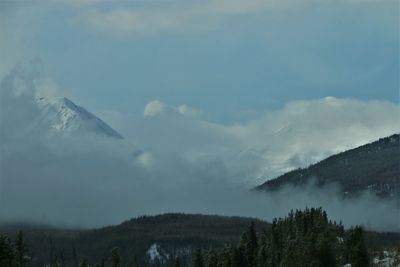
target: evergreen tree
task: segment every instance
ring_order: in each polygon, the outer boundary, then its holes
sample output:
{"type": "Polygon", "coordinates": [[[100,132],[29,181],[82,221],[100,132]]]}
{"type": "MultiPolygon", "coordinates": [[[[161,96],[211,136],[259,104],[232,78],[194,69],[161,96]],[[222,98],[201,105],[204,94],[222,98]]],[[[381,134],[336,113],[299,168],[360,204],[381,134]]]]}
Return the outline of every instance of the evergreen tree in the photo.
{"type": "Polygon", "coordinates": [[[243,267],[246,266],[251,267],[255,265],[255,260],[257,252],[257,245],[258,247],[257,240],[257,235],[255,229],[254,223],[252,222],[249,227],[247,231],[242,235],[241,240],[239,245],[240,249],[239,251],[234,251],[234,253],[235,257],[236,257],[235,261],[240,260],[243,267]],[[238,258],[239,256],[244,259],[243,260],[238,258]]]}
{"type": "Polygon", "coordinates": [[[333,246],[334,241],[333,243],[328,237],[325,237],[321,239],[318,249],[317,256],[317,257],[322,266],[327,267],[334,267],[337,265],[336,260],[336,255],[333,246]]]}
{"type": "Polygon", "coordinates": [[[8,237],[0,235],[0,266],[8,267],[12,267],[12,266],[14,259],[14,253],[10,239],[8,237]]]}
{"type": "Polygon", "coordinates": [[[176,256],[175,261],[174,267],[181,267],[180,261],[178,256],[177,258],[176,256]]]}
{"type": "Polygon", "coordinates": [[[118,267],[120,263],[120,261],[121,261],[118,247],[116,247],[111,250],[111,256],[112,266],[114,267],[118,267]]]}
{"type": "Polygon", "coordinates": [[[196,250],[196,252],[194,254],[192,265],[192,267],[204,267],[204,263],[202,254],[200,250],[196,250]]]}
{"type": "Polygon", "coordinates": [[[211,249],[206,253],[205,258],[205,266],[208,267],[218,267],[219,260],[219,256],[217,251],[215,249],[211,249]]]}
{"type": "Polygon", "coordinates": [[[139,263],[138,258],[135,254],[133,261],[133,267],[139,267],[139,263]]]}
{"type": "Polygon", "coordinates": [[[234,267],[238,267],[251,266],[253,265],[248,265],[247,260],[246,262],[246,257],[240,248],[233,248],[231,252],[231,266],[234,267]]]}
{"type": "Polygon", "coordinates": [[[28,260],[28,258],[26,254],[28,251],[22,231],[18,231],[15,243],[15,257],[16,263],[18,267],[24,267],[28,260]]]}
{"type": "Polygon", "coordinates": [[[233,247],[231,246],[233,245],[228,245],[230,246],[226,246],[219,254],[219,256],[218,267],[231,267],[232,263],[231,256],[233,247]]]}
{"type": "Polygon", "coordinates": [[[363,234],[363,230],[360,226],[356,226],[354,229],[350,229],[347,236],[346,241],[347,261],[352,264],[353,267],[359,267],[368,266],[369,264],[368,252],[365,245],[363,234]]]}
{"type": "Polygon", "coordinates": [[[86,258],[82,258],[79,264],[79,267],[89,267],[89,265],[86,258]]]}

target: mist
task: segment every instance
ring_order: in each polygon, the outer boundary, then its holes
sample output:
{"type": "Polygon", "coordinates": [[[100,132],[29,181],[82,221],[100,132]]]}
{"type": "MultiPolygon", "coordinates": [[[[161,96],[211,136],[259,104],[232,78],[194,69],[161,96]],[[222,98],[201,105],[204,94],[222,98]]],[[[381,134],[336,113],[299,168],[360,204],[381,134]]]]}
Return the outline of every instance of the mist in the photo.
{"type": "Polygon", "coordinates": [[[144,115],[108,116],[110,123],[126,137],[122,141],[88,132],[77,132],[67,133],[50,131],[51,127],[44,119],[34,99],[58,92],[33,70],[22,69],[17,67],[1,82],[1,95],[0,124],[1,128],[0,187],[0,222],[28,222],[69,227],[97,227],[118,223],[135,216],[174,212],[232,215],[256,217],[270,221],[275,217],[286,215],[292,209],[300,209],[306,207],[324,207],[331,219],[344,222],[345,227],[360,223],[369,229],[381,231],[399,231],[399,208],[394,202],[384,201],[366,193],[357,199],[343,199],[336,185],[318,189],[312,185],[302,188],[286,188],[274,193],[261,193],[250,190],[254,185],[292,168],[305,166],[327,155],[395,132],[399,127],[393,122],[398,119],[399,107],[385,102],[366,103],[354,100],[343,100],[331,98],[314,101],[290,103],[284,108],[243,124],[224,125],[206,121],[196,109],[173,107],[163,103],[145,107],[144,115]],[[365,112],[361,118],[336,114],[338,107],[344,111],[365,112]],[[335,139],[330,138],[345,129],[350,129],[354,135],[346,133],[335,139]],[[308,116],[317,106],[324,112],[319,116],[308,116]],[[331,120],[331,124],[321,124],[328,116],[331,120]],[[303,107],[310,107],[303,112],[293,112],[303,107]],[[314,132],[313,136],[305,139],[309,132],[314,132]]]}

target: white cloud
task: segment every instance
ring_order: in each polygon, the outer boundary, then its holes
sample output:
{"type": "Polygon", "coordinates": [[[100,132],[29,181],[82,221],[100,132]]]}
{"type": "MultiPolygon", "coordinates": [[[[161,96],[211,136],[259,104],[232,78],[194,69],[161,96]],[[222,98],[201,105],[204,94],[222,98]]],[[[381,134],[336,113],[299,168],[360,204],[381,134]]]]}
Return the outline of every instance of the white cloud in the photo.
{"type": "Polygon", "coordinates": [[[201,112],[198,110],[194,108],[190,107],[186,105],[182,105],[175,107],[173,106],[169,106],[163,102],[162,102],[158,100],[155,100],[150,102],[145,106],[143,114],[145,116],[153,116],[165,114],[178,114],[191,118],[198,118],[201,116],[201,112]]]}
{"type": "Polygon", "coordinates": [[[342,99],[331,97],[318,100],[306,101],[292,101],[280,110],[268,113],[258,119],[243,124],[230,127],[231,133],[243,141],[249,152],[259,155],[264,161],[264,166],[260,170],[260,175],[266,178],[273,178],[279,174],[294,168],[306,166],[332,154],[367,143],[391,134],[400,132],[400,106],[388,102],[374,101],[360,101],[352,99],[342,99]]]}
{"type": "Polygon", "coordinates": [[[160,101],[156,100],[150,102],[145,106],[143,114],[145,116],[152,116],[165,112],[168,108],[168,106],[164,103],[160,101]]]}
{"type": "MultiPolygon", "coordinates": [[[[184,106],[178,107],[169,106],[161,101],[153,101],[146,105],[143,117],[128,116],[122,117],[117,114],[105,114],[126,136],[142,147],[161,157],[174,154],[192,162],[207,160],[211,161],[216,160],[222,163],[226,168],[227,177],[230,182],[255,185],[292,169],[303,167],[316,162],[328,156],[378,139],[400,131],[400,106],[391,103],[382,101],[361,101],[353,99],[343,99],[332,97],[317,100],[295,101],[289,103],[281,109],[265,113],[258,118],[241,124],[225,125],[209,122],[196,115],[196,120],[187,119],[191,117],[176,115],[186,115],[190,109],[184,106]]],[[[195,110],[193,114],[197,115],[199,111],[195,110]]]]}

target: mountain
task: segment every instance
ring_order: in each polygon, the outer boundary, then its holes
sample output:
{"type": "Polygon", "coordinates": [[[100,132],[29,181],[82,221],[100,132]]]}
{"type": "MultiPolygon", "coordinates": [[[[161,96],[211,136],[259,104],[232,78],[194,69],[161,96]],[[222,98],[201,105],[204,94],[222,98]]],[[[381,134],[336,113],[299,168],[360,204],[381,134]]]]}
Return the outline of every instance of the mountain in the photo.
{"type": "Polygon", "coordinates": [[[393,135],[373,142],[329,157],[319,162],[308,167],[295,170],[286,173],[274,179],[267,181],[256,188],[257,190],[274,191],[288,185],[295,186],[304,186],[314,181],[317,186],[322,186],[334,183],[340,185],[344,195],[349,196],[356,196],[363,192],[368,191],[372,192],[378,196],[388,198],[400,198],[400,134],[393,135]]]}
{"type": "Polygon", "coordinates": [[[42,77],[35,64],[29,64],[27,65],[18,65],[0,81],[0,99],[1,107],[0,120],[4,129],[11,131],[11,135],[15,134],[13,131],[30,134],[30,131],[37,132],[41,135],[49,135],[80,133],[84,134],[89,133],[116,139],[124,139],[119,133],[99,118],[82,107],[76,104],[68,98],[57,96],[57,84],[50,80],[42,77]]]}
{"type": "Polygon", "coordinates": [[[187,257],[197,248],[221,247],[227,243],[237,243],[241,235],[253,221],[258,232],[269,228],[270,224],[260,220],[251,218],[185,214],[165,214],[155,216],[144,216],[129,220],[118,225],[90,230],[67,230],[48,227],[16,225],[0,225],[0,234],[4,234],[14,239],[16,232],[20,229],[24,232],[31,255],[35,256],[37,263],[48,262],[61,257],[71,266],[76,258],[86,257],[90,263],[98,262],[109,257],[110,251],[115,247],[119,247],[121,257],[129,260],[129,267],[136,256],[140,261],[151,260],[163,261],[169,259],[174,260],[174,255],[178,255],[183,258],[187,257]]]}
{"type": "Polygon", "coordinates": [[[114,129],[99,118],[82,107],[79,106],[67,98],[63,97],[54,97],[50,98],[40,97],[35,101],[40,111],[39,121],[47,125],[54,131],[61,133],[81,132],[82,133],[94,133],[98,135],[119,139],[123,139],[123,137],[114,129]]]}

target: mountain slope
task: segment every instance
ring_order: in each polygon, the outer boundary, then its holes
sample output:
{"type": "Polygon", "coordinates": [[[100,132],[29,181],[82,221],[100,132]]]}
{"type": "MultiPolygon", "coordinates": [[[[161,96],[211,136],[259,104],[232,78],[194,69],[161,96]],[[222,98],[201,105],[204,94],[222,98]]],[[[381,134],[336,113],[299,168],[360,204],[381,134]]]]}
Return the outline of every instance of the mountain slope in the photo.
{"type": "Polygon", "coordinates": [[[400,134],[393,135],[365,145],[334,155],[323,160],[306,168],[294,170],[266,182],[255,188],[259,190],[273,191],[279,189],[286,185],[303,186],[314,180],[317,186],[321,186],[333,183],[339,184],[342,188],[344,194],[350,196],[355,196],[364,191],[371,191],[381,197],[400,197],[400,134]]]}
{"type": "Polygon", "coordinates": [[[67,98],[61,97],[55,97],[49,98],[40,97],[36,101],[40,111],[40,116],[38,119],[40,122],[45,123],[54,131],[61,133],[73,133],[71,132],[92,133],[104,136],[119,139],[123,139],[123,137],[114,129],[99,118],[82,107],[79,106],[67,98]]]}
{"type": "Polygon", "coordinates": [[[30,65],[18,65],[0,81],[0,100],[1,108],[0,119],[1,125],[6,130],[12,130],[26,134],[30,134],[30,131],[36,132],[41,135],[51,135],[81,133],[91,133],[105,137],[109,137],[117,139],[124,139],[119,133],[99,118],[82,107],[77,105],[69,99],[64,97],[58,97],[58,88],[57,84],[50,80],[42,77],[34,64],[30,65]]]}

